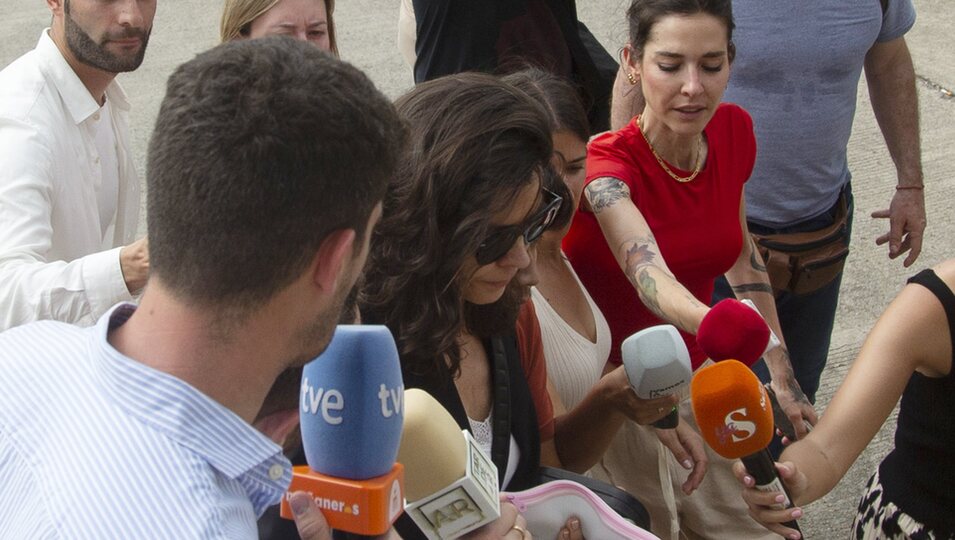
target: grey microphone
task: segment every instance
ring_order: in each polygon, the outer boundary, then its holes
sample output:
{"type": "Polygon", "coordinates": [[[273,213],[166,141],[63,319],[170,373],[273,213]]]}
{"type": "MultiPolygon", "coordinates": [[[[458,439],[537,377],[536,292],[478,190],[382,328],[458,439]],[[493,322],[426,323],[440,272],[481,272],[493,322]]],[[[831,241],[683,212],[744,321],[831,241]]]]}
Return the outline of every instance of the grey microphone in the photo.
{"type": "MultiPolygon", "coordinates": [[[[686,397],[687,388],[692,376],[692,370],[689,352],[678,330],[671,324],[650,327],[636,333],[624,340],[621,346],[622,358],[629,381],[637,396],[643,399],[651,399],[671,394],[678,394],[681,400],[686,397]]],[[[679,411],[674,407],[667,416],[653,423],[654,427],[669,429],[675,428],[679,422],[679,411]]]]}

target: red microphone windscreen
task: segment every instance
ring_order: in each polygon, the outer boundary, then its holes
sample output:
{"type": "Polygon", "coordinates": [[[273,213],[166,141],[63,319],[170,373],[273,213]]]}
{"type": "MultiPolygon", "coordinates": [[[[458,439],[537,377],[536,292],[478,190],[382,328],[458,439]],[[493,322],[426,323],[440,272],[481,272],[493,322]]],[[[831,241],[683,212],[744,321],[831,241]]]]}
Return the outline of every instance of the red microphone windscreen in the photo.
{"type": "Polygon", "coordinates": [[[711,448],[725,458],[735,459],[754,454],[768,446],[773,436],[774,422],[772,410],[766,390],[752,371],[740,361],[726,360],[699,369],[692,380],[690,389],[692,406],[701,434],[711,448]]]}
{"type": "Polygon", "coordinates": [[[735,299],[724,299],[713,306],[702,320],[697,332],[696,339],[704,353],[716,362],[731,358],[736,359],[750,366],[757,361],[765,351],[770,339],[770,329],[759,313],[745,304],[735,299]]]}

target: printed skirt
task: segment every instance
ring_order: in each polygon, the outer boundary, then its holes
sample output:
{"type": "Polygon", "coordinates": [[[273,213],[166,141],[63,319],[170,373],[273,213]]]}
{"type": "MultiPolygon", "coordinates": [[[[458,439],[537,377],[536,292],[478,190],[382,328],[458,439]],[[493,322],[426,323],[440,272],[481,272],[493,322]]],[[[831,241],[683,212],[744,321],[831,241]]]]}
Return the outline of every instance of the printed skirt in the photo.
{"type": "Polygon", "coordinates": [[[955,535],[942,532],[934,531],[905,513],[893,503],[883,500],[883,488],[879,479],[879,474],[877,469],[868,482],[865,492],[860,500],[856,517],[853,524],[850,538],[858,540],[955,540],[955,535]]]}

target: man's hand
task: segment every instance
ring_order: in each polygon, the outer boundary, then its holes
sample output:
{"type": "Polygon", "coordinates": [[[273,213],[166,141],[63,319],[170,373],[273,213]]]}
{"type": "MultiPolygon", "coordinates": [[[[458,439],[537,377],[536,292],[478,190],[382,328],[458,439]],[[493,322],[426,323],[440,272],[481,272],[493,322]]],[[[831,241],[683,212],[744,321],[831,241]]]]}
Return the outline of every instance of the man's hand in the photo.
{"type": "MultiPolygon", "coordinates": [[[[332,531],[325,518],[315,501],[308,493],[299,491],[292,494],[289,499],[289,504],[293,514],[298,533],[302,540],[332,540],[332,531]]],[[[383,535],[373,537],[378,540],[400,540],[400,536],[392,528],[383,535]]]]}
{"type": "MultiPolygon", "coordinates": [[[[746,471],[742,463],[738,461],[733,466],[734,474],[742,486],[742,497],[747,504],[750,515],[756,521],[771,531],[793,540],[801,538],[798,531],[786,527],[780,524],[801,518],[803,514],[802,508],[797,507],[779,510],[773,507],[782,503],[786,498],[784,493],[773,491],[765,492],[755,489],[755,480],[746,471]]],[[[806,477],[796,467],[792,462],[775,463],[780,478],[785,484],[794,499],[806,489],[806,477]]]]}
{"type": "Polygon", "coordinates": [[[889,258],[894,259],[908,251],[908,255],[903,262],[904,267],[908,267],[915,262],[921,252],[923,235],[927,222],[925,212],[924,194],[922,189],[897,189],[892,199],[888,210],[875,211],[870,215],[874,218],[889,218],[890,231],[876,239],[876,245],[889,244],[889,258]]]}
{"type": "Polygon", "coordinates": [[[120,261],[122,274],[128,290],[131,294],[137,294],[145,285],[149,275],[149,263],[148,240],[146,236],[120,249],[120,261]]]}
{"type": "Polygon", "coordinates": [[[304,540],[332,540],[332,535],[331,530],[321,511],[311,496],[304,492],[294,492],[289,499],[289,504],[294,516],[295,523],[300,537],[304,540]]]}
{"type": "Polygon", "coordinates": [[[682,491],[689,496],[701,483],[705,475],[708,465],[708,458],[704,449],[704,442],[699,434],[684,422],[680,422],[675,429],[660,429],[654,428],[654,432],[662,443],[666,446],[681,465],[686,469],[692,471],[682,486],[682,491]]]}
{"type": "Polygon", "coordinates": [[[642,399],[637,396],[631,386],[624,367],[621,365],[603,376],[598,383],[602,388],[602,393],[612,406],[629,418],[639,424],[644,425],[650,424],[668,415],[673,408],[679,404],[679,397],[674,394],[651,399],[642,399]]]}
{"type": "Polygon", "coordinates": [[[807,423],[811,426],[815,425],[818,420],[817,414],[795,378],[788,352],[782,345],[770,351],[766,356],[767,365],[770,369],[772,380],[770,384],[777,397],[778,402],[793,426],[797,439],[802,439],[808,432],[807,423]]]}
{"type": "Polygon", "coordinates": [[[791,372],[785,379],[781,380],[775,377],[770,383],[777,397],[779,404],[794,427],[797,439],[801,439],[807,435],[810,427],[815,425],[818,420],[817,415],[812,405],[802,391],[791,372]]]}

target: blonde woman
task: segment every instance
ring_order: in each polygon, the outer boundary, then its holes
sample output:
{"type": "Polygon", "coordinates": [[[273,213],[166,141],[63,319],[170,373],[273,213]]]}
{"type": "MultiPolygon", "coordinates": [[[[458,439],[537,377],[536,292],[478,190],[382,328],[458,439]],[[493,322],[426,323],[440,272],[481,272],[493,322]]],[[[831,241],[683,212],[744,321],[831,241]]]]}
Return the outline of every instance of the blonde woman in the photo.
{"type": "Polygon", "coordinates": [[[333,20],[334,0],[225,0],[220,26],[220,40],[224,42],[238,39],[255,38],[271,35],[285,35],[314,44],[318,47],[339,56],[335,35],[335,29],[333,20]]]}

